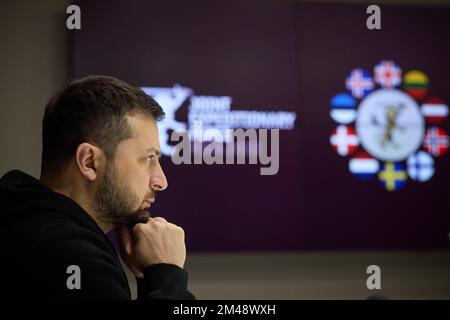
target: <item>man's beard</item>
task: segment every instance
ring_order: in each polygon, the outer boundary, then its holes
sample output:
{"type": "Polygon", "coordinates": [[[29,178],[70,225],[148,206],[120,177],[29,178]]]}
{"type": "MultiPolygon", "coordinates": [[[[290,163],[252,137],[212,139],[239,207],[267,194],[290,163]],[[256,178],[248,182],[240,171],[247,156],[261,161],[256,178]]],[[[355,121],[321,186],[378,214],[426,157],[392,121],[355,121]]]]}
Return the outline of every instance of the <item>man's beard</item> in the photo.
{"type": "Polygon", "coordinates": [[[95,202],[95,210],[100,214],[99,218],[102,222],[116,225],[118,224],[122,224],[130,226],[140,223],[146,223],[150,217],[150,213],[146,210],[140,209],[141,208],[135,209],[136,205],[140,204],[138,196],[132,192],[125,186],[121,185],[117,179],[115,167],[112,161],[108,161],[105,168],[105,173],[103,178],[95,195],[94,204],[95,202]]]}

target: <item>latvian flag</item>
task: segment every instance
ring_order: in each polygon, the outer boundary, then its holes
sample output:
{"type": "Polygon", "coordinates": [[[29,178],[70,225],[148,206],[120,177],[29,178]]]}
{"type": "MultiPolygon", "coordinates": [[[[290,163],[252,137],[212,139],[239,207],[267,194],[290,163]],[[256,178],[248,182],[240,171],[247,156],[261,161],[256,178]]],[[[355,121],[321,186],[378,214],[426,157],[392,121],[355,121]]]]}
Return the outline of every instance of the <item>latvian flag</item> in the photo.
{"type": "Polygon", "coordinates": [[[341,93],[336,95],[331,99],[330,103],[332,107],[330,114],[333,120],[341,124],[348,124],[354,121],[356,117],[356,107],[357,103],[355,99],[350,95],[346,93],[341,93]]]}
{"type": "Polygon", "coordinates": [[[429,84],[428,78],[425,73],[417,70],[413,70],[406,73],[404,77],[404,81],[403,82],[405,91],[410,95],[417,100],[419,100],[426,96],[428,89],[428,82],[429,84]]]}
{"type": "Polygon", "coordinates": [[[448,150],[449,144],[449,137],[443,129],[437,127],[433,127],[428,129],[425,135],[424,141],[423,146],[424,144],[424,149],[434,156],[439,156],[444,154],[448,150]]]}
{"type": "Polygon", "coordinates": [[[398,86],[401,82],[401,69],[392,61],[388,60],[384,60],[375,66],[374,70],[374,74],[375,82],[379,84],[382,88],[392,88],[398,86]]]}
{"type": "Polygon", "coordinates": [[[408,174],[410,178],[417,181],[424,182],[428,180],[433,176],[434,172],[434,160],[429,154],[424,151],[419,151],[419,152],[408,157],[407,162],[407,168],[408,174]]]}
{"type": "Polygon", "coordinates": [[[359,140],[354,130],[351,126],[339,125],[333,132],[330,138],[330,142],[334,149],[338,154],[342,156],[346,156],[351,154],[357,150],[359,144],[359,140]]]}
{"type": "Polygon", "coordinates": [[[434,124],[436,124],[442,121],[448,114],[448,107],[441,99],[437,98],[429,98],[424,101],[424,102],[421,107],[421,111],[427,122],[434,124]]]}
{"type": "Polygon", "coordinates": [[[349,74],[346,79],[346,88],[351,92],[353,96],[359,99],[363,98],[366,95],[374,89],[375,85],[371,76],[368,72],[362,69],[354,69],[349,74]]]}
{"type": "Polygon", "coordinates": [[[379,162],[375,159],[365,152],[358,152],[349,162],[349,168],[350,172],[354,174],[358,178],[364,180],[368,180],[376,176],[376,175],[379,170],[379,162]]]}

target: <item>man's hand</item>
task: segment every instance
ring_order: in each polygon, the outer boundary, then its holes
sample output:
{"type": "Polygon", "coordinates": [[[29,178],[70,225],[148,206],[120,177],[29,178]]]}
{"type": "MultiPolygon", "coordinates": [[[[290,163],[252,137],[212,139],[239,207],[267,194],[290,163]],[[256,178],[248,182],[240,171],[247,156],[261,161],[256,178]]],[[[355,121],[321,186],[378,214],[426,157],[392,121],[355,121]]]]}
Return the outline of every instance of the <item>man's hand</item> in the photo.
{"type": "Polygon", "coordinates": [[[166,221],[164,218],[158,217],[154,218],[150,218],[147,223],[141,223],[137,224],[131,229],[123,225],[119,225],[118,232],[122,257],[124,261],[136,277],[143,277],[142,271],[147,267],[154,264],[162,263],[173,264],[183,268],[186,257],[185,236],[182,228],[166,221]]]}

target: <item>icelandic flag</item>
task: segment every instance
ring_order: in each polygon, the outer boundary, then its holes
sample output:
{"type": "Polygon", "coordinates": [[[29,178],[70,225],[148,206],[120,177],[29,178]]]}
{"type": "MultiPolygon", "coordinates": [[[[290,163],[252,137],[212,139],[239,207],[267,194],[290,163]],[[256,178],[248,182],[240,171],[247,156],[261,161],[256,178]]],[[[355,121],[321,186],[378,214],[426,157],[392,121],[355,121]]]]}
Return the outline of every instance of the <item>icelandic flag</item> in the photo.
{"type": "Polygon", "coordinates": [[[403,164],[399,162],[395,163],[389,162],[381,164],[381,168],[378,174],[378,177],[382,185],[389,191],[394,191],[399,189],[405,186],[407,178],[407,175],[404,168],[403,164]]]}
{"type": "Polygon", "coordinates": [[[349,74],[346,79],[346,87],[352,94],[356,98],[360,99],[364,97],[374,89],[375,85],[370,73],[365,70],[361,69],[353,69],[349,74]]]}
{"type": "Polygon", "coordinates": [[[409,156],[407,160],[407,169],[409,177],[414,180],[421,182],[424,182],[430,179],[433,175],[435,170],[434,167],[434,161],[432,157],[428,153],[423,151],[420,151],[417,153],[409,156]]]}
{"type": "Polygon", "coordinates": [[[401,70],[393,61],[389,60],[384,60],[377,64],[374,69],[375,81],[379,85],[384,88],[392,88],[398,86],[401,82],[402,78],[402,74],[401,70]]]}
{"type": "Polygon", "coordinates": [[[358,178],[362,180],[368,180],[374,177],[377,173],[379,169],[379,162],[375,159],[365,152],[358,152],[349,162],[349,171],[353,174],[358,178]]]}
{"type": "Polygon", "coordinates": [[[421,111],[427,122],[434,124],[436,124],[440,122],[446,118],[448,114],[448,107],[441,99],[437,98],[427,98],[421,106],[421,111]]]}
{"type": "Polygon", "coordinates": [[[338,93],[331,99],[330,104],[332,107],[330,114],[333,120],[340,124],[348,124],[354,121],[356,117],[356,107],[357,103],[355,99],[350,95],[346,93],[338,93]]]}

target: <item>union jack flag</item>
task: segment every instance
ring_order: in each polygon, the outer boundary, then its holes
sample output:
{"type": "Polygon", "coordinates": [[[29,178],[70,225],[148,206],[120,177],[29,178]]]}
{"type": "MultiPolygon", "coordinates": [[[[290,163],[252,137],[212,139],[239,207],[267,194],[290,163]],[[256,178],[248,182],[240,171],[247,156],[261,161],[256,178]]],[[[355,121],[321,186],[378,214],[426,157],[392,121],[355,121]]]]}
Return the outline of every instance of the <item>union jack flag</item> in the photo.
{"type": "Polygon", "coordinates": [[[398,86],[401,82],[401,77],[402,73],[400,68],[391,60],[383,60],[378,64],[374,67],[375,82],[384,88],[390,88],[398,86]]]}

